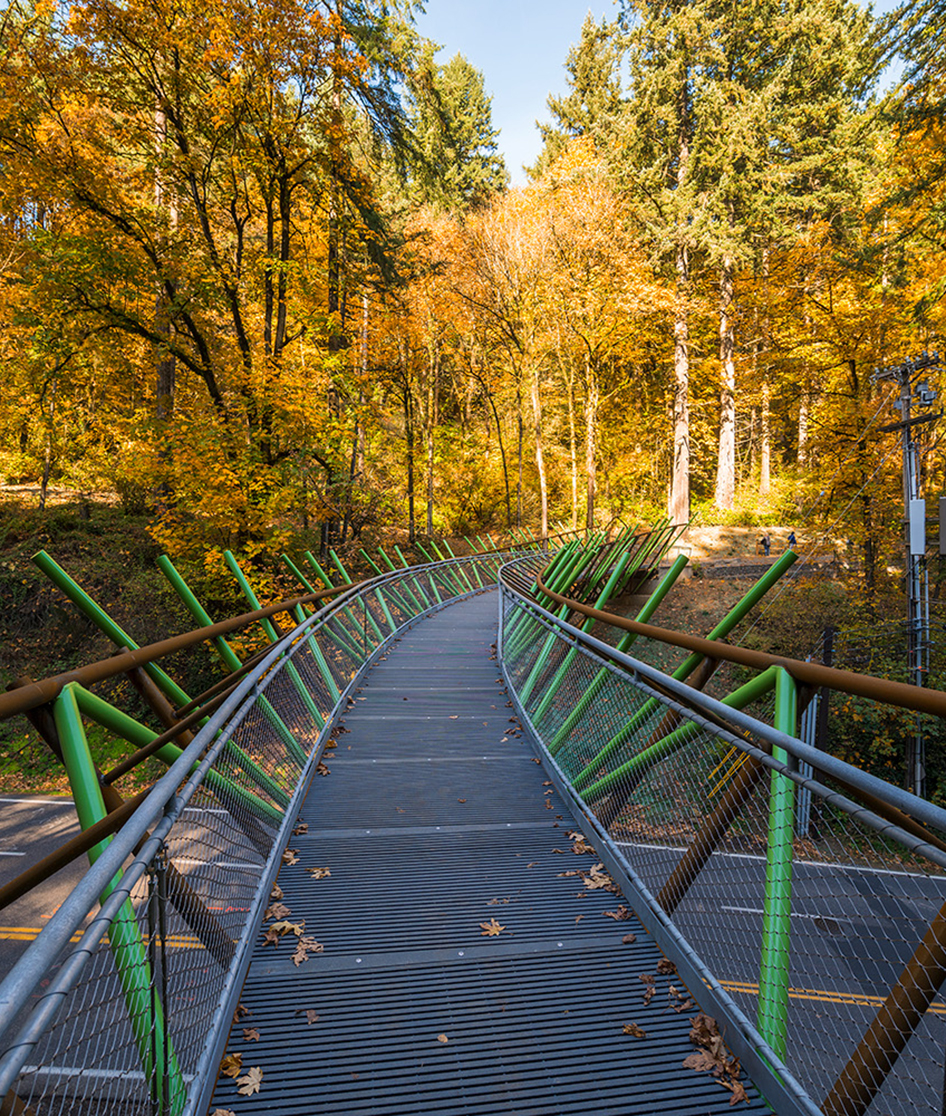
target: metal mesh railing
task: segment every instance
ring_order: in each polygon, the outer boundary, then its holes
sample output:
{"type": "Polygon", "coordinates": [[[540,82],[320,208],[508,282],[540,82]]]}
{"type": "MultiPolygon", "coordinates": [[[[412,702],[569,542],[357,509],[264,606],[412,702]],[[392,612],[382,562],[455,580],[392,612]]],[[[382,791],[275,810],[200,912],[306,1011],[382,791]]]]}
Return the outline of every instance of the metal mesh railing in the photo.
{"type": "Polygon", "coordinates": [[[97,847],[98,859],[0,987],[0,1098],[8,1097],[4,1111],[49,1116],[59,1113],[184,1116],[206,1108],[234,1010],[252,937],[265,907],[304,791],[357,675],[402,625],[442,603],[494,584],[502,555],[489,554],[397,571],[343,595],[279,642],[257,670],[245,678],[156,785],[144,805],[112,840],[97,847]]]}
{"type": "Polygon", "coordinates": [[[582,811],[595,817],[599,856],[604,843],[624,868],[645,926],[671,923],[706,975],[690,994],[709,1011],[742,1023],[741,1043],[784,1065],[823,1112],[838,1116],[943,1112],[943,1031],[946,1003],[939,990],[946,974],[946,812],[807,746],[796,738],[797,694],[787,673],[773,667],[717,702],[577,631],[502,582],[501,643],[503,666],[521,708],[582,811]]]}

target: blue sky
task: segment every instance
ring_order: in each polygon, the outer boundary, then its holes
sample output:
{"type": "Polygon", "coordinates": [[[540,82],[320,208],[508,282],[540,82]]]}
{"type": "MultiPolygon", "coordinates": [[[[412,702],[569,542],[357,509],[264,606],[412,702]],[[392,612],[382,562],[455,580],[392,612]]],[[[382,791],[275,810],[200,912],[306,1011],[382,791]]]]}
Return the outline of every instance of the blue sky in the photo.
{"type": "MultiPolygon", "coordinates": [[[[525,177],[520,170],[521,164],[534,162],[541,147],[535,120],[547,120],[546,96],[566,91],[564,65],[570,46],[579,40],[581,24],[589,10],[599,22],[603,15],[613,19],[617,8],[607,0],[598,0],[590,5],[586,0],[426,0],[426,13],[418,17],[417,25],[420,32],[444,47],[437,60],[444,63],[458,51],[484,74],[486,90],[492,96],[493,124],[501,130],[499,145],[515,184],[523,184],[525,177]]],[[[875,13],[886,12],[896,5],[894,0],[880,0],[874,4],[875,13]]]]}

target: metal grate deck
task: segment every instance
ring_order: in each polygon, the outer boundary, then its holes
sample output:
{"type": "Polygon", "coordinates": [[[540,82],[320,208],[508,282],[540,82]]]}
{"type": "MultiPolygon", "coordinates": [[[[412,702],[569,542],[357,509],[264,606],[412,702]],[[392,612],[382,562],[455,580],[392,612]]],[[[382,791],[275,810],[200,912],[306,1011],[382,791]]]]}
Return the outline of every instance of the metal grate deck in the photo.
{"type": "MultiPolygon", "coordinates": [[[[684,991],[678,975],[655,975],[661,954],[635,917],[620,922],[606,916],[626,900],[582,882],[597,858],[572,851],[574,823],[520,732],[494,660],[495,596],[484,594],[446,608],[403,634],[356,692],[325,760],[331,775],[314,780],[300,817],[309,830],[290,838],[298,862],[283,867],[278,880],[291,915],[325,950],[294,967],[292,933],[275,948],[258,940],[241,998],[249,1013],[234,1024],[228,1050],[264,1072],[259,1093],[241,1097],[234,1080],[220,1077],[212,1107],[240,1114],[489,1114],[679,1116],[731,1113],[730,1095],[707,1075],[684,1069],[692,1011],[676,1013],[670,985],[684,991]],[[645,1006],[641,974],[654,974],[656,993],[645,1006]],[[495,937],[484,937],[480,924],[495,918],[505,929],[495,937]],[[628,1022],[645,1030],[643,1039],[623,1033],[628,1022]],[[332,875],[317,880],[307,870],[327,867],[332,875]],[[249,1027],[259,1032],[258,1042],[243,1038],[249,1027]]],[[[747,1084],[751,1100],[735,1110],[754,1114],[772,1111],[747,1084]]]]}

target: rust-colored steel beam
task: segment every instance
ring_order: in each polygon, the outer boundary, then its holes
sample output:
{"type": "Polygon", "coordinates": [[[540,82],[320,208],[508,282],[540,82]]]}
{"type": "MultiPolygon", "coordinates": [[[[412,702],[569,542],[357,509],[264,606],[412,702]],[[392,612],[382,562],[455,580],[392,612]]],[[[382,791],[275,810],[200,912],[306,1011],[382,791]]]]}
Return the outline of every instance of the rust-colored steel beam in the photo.
{"type": "Polygon", "coordinates": [[[560,605],[565,605],[588,617],[621,629],[713,658],[754,668],[761,671],[773,666],[783,667],[797,682],[817,687],[824,686],[837,691],[920,712],[946,717],[946,693],[828,667],[821,664],[780,657],[715,640],[709,640],[635,621],[590,607],[552,591],[545,586],[540,574],[535,579],[540,591],[560,605]]]}
{"type": "Polygon", "coordinates": [[[823,1116],[862,1116],[866,1112],[946,978],[946,903],[938,913],[847,1064],[822,1104],[823,1116]]]}
{"type": "Polygon", "coordinates": [[[657,899],[668,915],[672,915],[728,831],[730,826],[759,783],[766,770],[765,766],[753,757],[747,755],[739,769],[730,781],[724,796],[710,816],[704,823],[696,837],[658,894],[657,899]]]}
{"type": "Polygon", "coordinates": [[[66,672],[38,682],[32,682],[0,695],[0,719],[31,710],[48,703],[56,698],[66,684],[76,682],[88,687],[96,683],[143,666],[175,652],[187,649],[207,640],[235,631],[259,620],[352,588],[347,586],[331,588],[279,603],[142,647],[132,651],[125,651],[108,659],[66,672]]]}

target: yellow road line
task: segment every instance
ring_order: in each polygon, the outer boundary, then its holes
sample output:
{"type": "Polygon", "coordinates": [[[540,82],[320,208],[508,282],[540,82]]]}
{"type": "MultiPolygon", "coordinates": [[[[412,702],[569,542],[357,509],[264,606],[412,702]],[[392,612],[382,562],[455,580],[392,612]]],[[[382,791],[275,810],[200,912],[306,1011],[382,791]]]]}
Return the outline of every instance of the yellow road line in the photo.
{"type": "MultiPolygon", "coordinates": [[[[826,990],[789,988],[788,993],[790,999],[809,1000],[813,1001],[879,1008],[885,1002],[886,997],[867,994],[850,993],[826,990]]],[[[758,996],[759,992],[758,984],[744,983],[728,981],[720,981],[721,986],[728,991],[758,996]]],[[[928,1010],[934,1014],[946,1015],[946,1003],[939,1001],[933,1003],[928,1010]]]]}
{"type": "MultiPolygon", "coordinates": [[[[0,940],[17,941],[34,941],[41,930],[37,928],[13,927],[0,927],[0,940]]],[[[191,936],[173,935],[168,937],[167,942],[168,946],[183,948],[193,948],[204,949],[203,945],[198,938],[191,936]]],[[[70,938],[70,943],[75,943],[81,940],[83,932],[79,931],[70,938]]]]}

